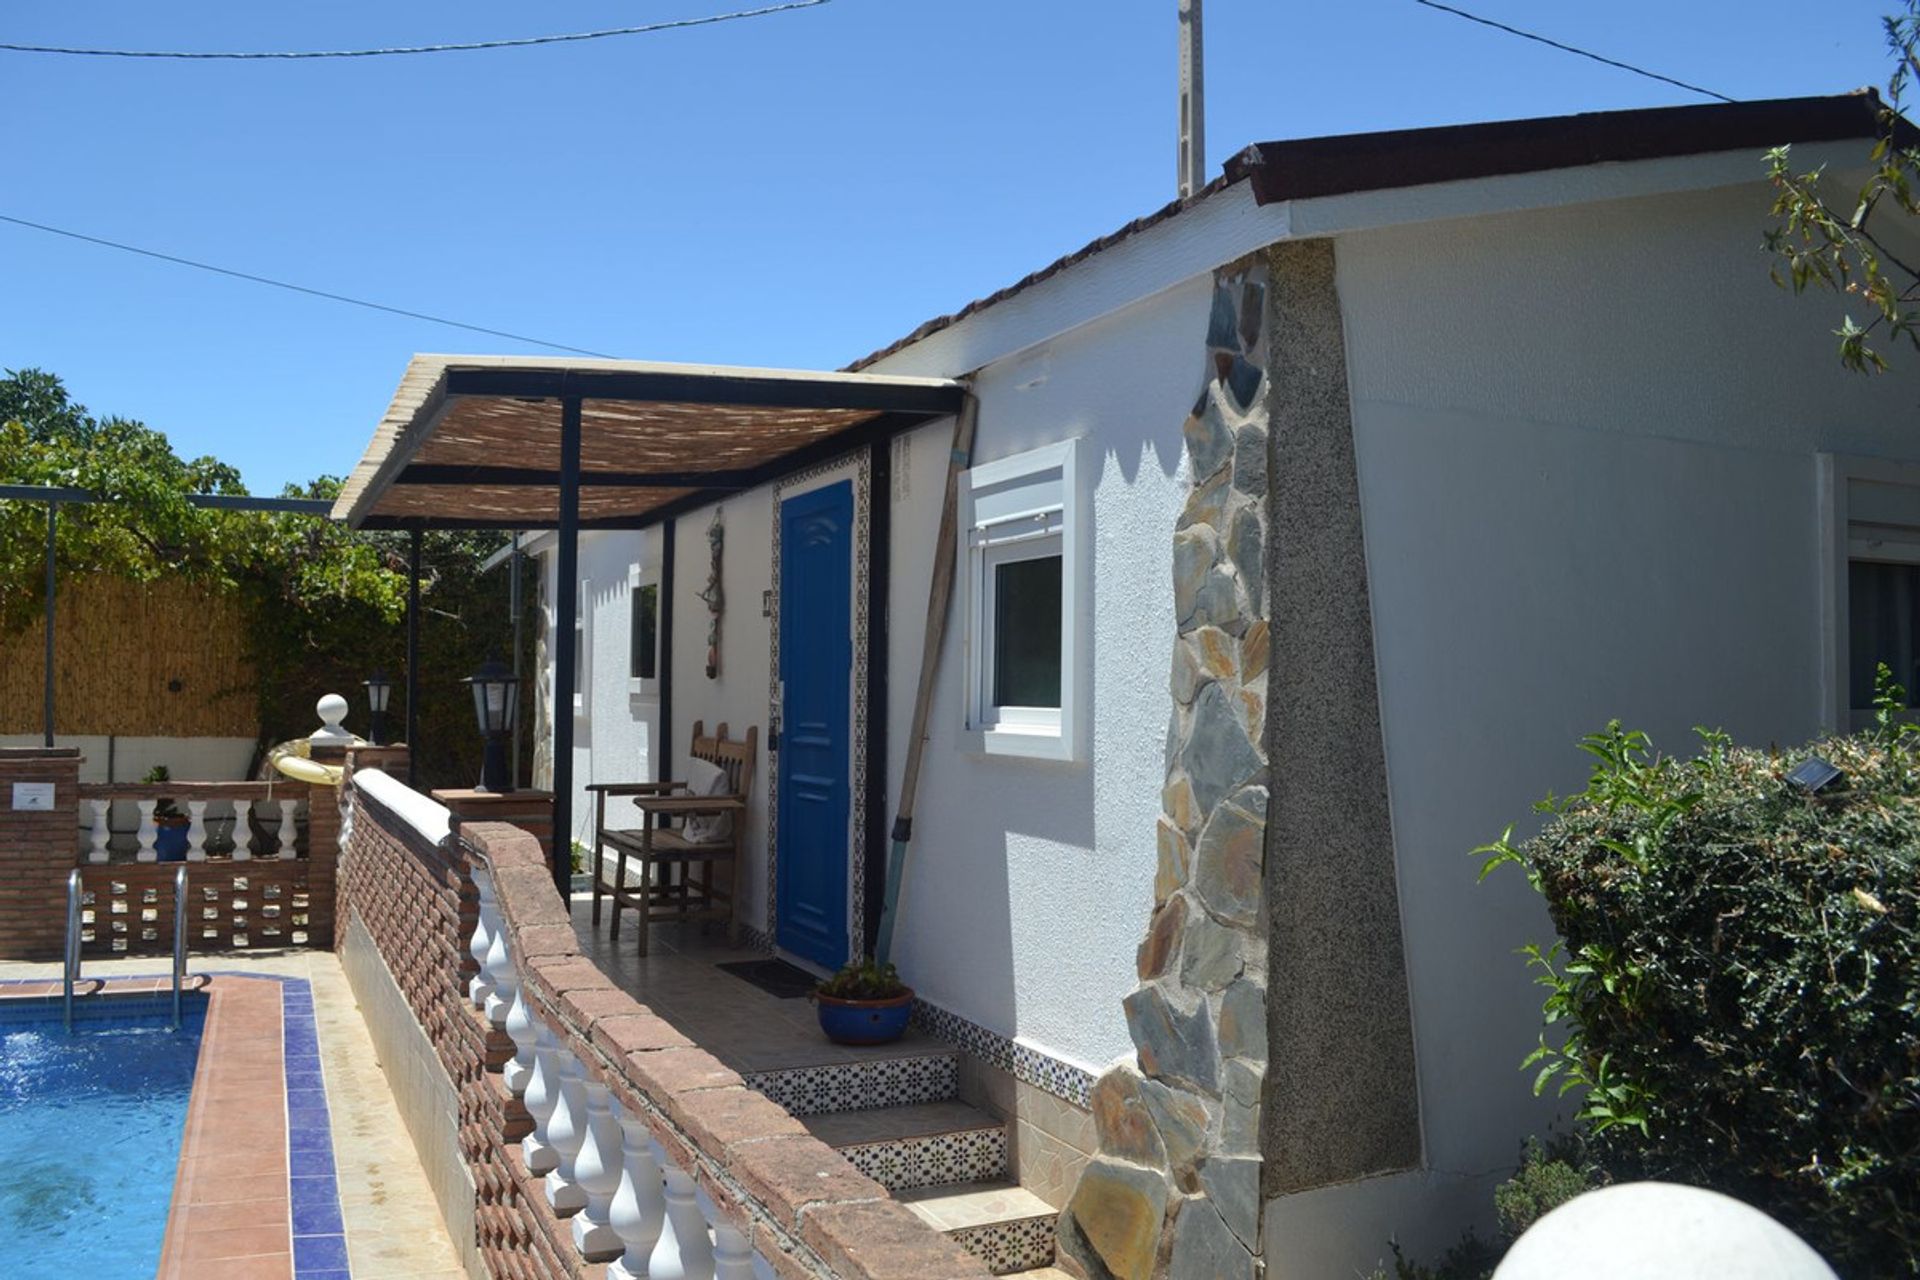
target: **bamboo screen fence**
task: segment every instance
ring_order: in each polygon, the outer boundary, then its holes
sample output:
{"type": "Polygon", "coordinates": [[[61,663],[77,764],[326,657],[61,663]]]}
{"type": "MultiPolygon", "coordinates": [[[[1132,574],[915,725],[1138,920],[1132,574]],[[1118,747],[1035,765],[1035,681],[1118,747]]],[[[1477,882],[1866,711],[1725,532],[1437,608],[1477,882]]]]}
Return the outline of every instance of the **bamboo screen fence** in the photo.
{"type": "MultiPolygon", "coordinates": [[[[212,590],[178,582],[139,583],[109,576],[61,582],[56,611],[56,733],[70,734],[182,737],[252,737],[258,733],[255,671],[244,655],[241,612],[234,601],[212,590]]],[[[41,731],[44,625],[38,620],[24,631],[0,637],[0,734],[36,733],[41,731]]]]}

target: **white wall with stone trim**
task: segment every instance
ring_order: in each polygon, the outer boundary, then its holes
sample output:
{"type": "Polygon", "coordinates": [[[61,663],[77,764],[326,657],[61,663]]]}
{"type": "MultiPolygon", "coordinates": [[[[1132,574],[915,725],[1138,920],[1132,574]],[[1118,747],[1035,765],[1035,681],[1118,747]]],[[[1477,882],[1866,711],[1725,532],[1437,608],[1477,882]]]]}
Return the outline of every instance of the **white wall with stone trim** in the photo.
{"type": "Polygon", "coordinates": [[[1877,380],[1844,373],[1833,355],[1837,302],[1830,294],[1797,299],[1771,285],[1759,239],[1770,197],[1763,183],[1359,232],[1338,239],[1338,259],[1421,1096],[1427,1171],[1292,1197],[1269,1206],[1269,1273],[1279,1280],[1370,1268],[1393,1233],[1417,1256],[1431,1257],[1456,1238],[1464,1212],[1490,1226],[1489,1186],[1558,1111],[1551,1099],[1534,1103],[1518,1063],[1538,1036],[1538,996],[1513,948],[1552,936],[1545,911],[1517,873],[1475,883],[1479,863],[1465,852],[1513,822],[1530,831],[1533,799],[1579,787],[1587,773],[1575,740],[1617,716],[1672,751],[1689,750],[1694,724],[1721,725],[1745,743],[1800,741],[1822,727],[1822,566],[1815,451],[1920,459],[1914,413],[1920,370],[1910,359],[1877,380]]]}

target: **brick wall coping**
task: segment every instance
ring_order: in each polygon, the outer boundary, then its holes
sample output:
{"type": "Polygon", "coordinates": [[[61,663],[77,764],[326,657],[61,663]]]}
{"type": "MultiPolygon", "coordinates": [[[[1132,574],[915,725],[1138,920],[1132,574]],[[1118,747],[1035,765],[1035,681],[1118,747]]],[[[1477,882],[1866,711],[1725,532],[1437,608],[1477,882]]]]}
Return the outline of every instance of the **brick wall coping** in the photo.
{"type": "Polygon", "coordinates": [[[77,757],[81,754],[79,748],[69,747],[0,747],[0,760],[68,759],[77,757]]]}
{"type": "Polygon", "coordinates": [[[266,800],[306,798],[309,783],[289,779],[277,781],[171,781],[164,783],[80,783],[76,792],[81,799],[141,800],[146,799],[266,800]]]}
{"type": "Polygon", "coordinates": [[[354,770],[352,777],[355,787],[363,794],[378,802],[387,812],[410,828],[415,837],[435,846],[448,839],[452,830],[452,813],[445,806],[414,790],[377,768],[360,767],[354,770]]]}
{"type": "Polygon", "coordinates": [[[640,1115],[728,1216],[748,1222],[755,1250],[783,1277],[835,1276],[851,1280],[981,1280],[989,1274],[982,1263],[925,1222],[817,1138],[776,1102],[745,1086],[739,1075],[623,990],[579,950],[568,909],[554,887],[546,858],[536,837],[504,822],[462,823],[459,837],[474,862],[489,871],[495,900],[524,993],[534,1011],[567,1041],[631,1114],[640,1115]]]}

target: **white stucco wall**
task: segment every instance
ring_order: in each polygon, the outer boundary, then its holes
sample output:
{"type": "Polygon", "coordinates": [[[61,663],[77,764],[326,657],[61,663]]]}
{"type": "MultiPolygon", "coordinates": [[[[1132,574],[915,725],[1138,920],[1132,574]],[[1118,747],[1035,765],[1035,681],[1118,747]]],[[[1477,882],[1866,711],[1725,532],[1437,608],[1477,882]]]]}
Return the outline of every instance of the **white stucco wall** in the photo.
{"type": "MultiPolygon", "coordinates": [[[[997,1031],[1091,1068],[1133,1051],[1119,1003],[1135,984],[1135,954],[1153,901],[1154,831],[1162,786],[1172,637],[1171,538],[1184,498],[1182,425],[1202,385],[1210,278],[1203,276],[980,372],[973,383],[981,404],[974,462],[986,462],[1074,436],[1082,437],[1083,500],[1090,500],[1089,619],[1081,638],[1085,747],[1074,764],[1013,760],[974,755],[963,745],[960,635],[950,629],[934,703],[896,949],[903,973],[930,1000],[997,1031]]],[[[950,437],[944,424],[910,437],[910,496],[895,508],[890,794],[899,796],[950,437]]]]}
{"type": "Polygon", "coordinates": [[[1266,1225],[1271,1275],[1306,1279],[1370,1268],[1391,1234],[1428,1259],[1456,1238],[1465,1214],[1491,1225],[1485,1185],[1514,1162],[1523,1134],[1544,1131],[1556,1108],[1532,1101],[1518,1063],[1538,1036],[1538,996],[1513,948],[1552,936],[1545,913],[1517,873],[1474,884],[1479,862],[1465,853],[1512,822],[1532,830],[1531,801],[1580,786],[1587,772],[1574,741],[1616,716],[1677,753],[1690,750],[1694,724],[1722,726],[1746,743],[1795,742],[1820,728],[1822,617],[1816,450],[1920,459],[1914,365],[1877,380],[1844,374],[1833,357],[1834,299],[1796,299],[1770,285],[1759,241],[1769,195],[1758,185],[1361,232],[1338,239],[1339,264],[1428,1171],[1288,1198],[1273,1205],[1266,1225]]]}

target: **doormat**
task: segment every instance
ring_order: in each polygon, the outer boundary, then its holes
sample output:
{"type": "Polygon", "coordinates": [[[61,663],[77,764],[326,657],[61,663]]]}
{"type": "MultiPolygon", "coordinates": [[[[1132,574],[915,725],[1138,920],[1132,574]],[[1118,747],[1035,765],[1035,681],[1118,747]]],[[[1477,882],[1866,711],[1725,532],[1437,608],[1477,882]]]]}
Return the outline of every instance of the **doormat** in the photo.
{"type": "Polygon", "coordinates": [[[792,999],[810,995],[819,979],[799,968],[779,959],[754,960],[718,963],[716,968],[742,979],[780,999],[792,999]]]}

